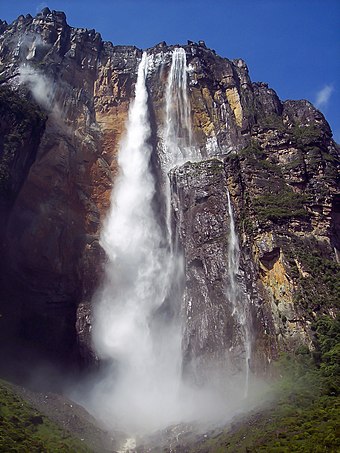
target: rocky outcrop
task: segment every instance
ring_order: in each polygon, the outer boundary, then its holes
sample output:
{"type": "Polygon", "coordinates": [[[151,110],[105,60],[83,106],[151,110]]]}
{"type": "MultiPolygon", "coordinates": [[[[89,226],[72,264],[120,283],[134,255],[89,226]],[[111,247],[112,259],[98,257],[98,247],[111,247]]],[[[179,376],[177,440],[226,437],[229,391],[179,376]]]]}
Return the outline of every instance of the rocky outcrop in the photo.
{"type": "Polygon", "coordinates": [[[44,128],[45,124],[45,117],[38,105],[25,99],[7,87],[0,85],[0,128],[1,132],[0,147],[1,162],[0,163],[0,208],[2,225],[1,232],[5,224],[7,215],[13,205],[30,168],[36,157],[37,151],[44,128]]]}
{"type": "MultiPolygon", "coordinates": [[[[338,179],[339,149],[332,139],[330,129],[322,114],[306,101],[280,101],[275,92],[264,83],[251,83],[245,61],[223,59],[202,43],[189,42],[185,47],[188,65],[188,82],[193,124],[193,142],[204,162],[187,164],[171,171],[174,218],[186,260],[187,282],[182,310],[186,328],[184,347],[187,364],[223,354],[233,347],[236,356],[245,353],[232,344],[238,333],[225,293],[228,233],[230,226],[226,196],[229,189],[242,251],[239,278],[249,298],[253,336],[252,368],[267,362],[281,350],[291,349],[302,343],[311,345],[310,323],[320,312],[332,312],[336,299],[336,285],[333,281],[338,270],[335,258],[339,253],[339,204],[338,179]]],[[[52,359],[69,363],[95,361],[95,355],[91,348],[91,300],[100,278],[105,257],[99,243],[99,234],[109,203],[112,184],[117,172],[116,158],[119,142],[122,136],[142,51],[131,46],[115,46],[102,40],[100,34],[93,30],[70,28],[63,13],[45,9],[35,17],[21,16],[10,25],[0,21],[0,82],[15,91],[16,100],[25,96],[40,105],[28,122],[22,117],[18,126],[27,128],[11,169],[12,194],[5,197],[8,215],[3,238],[7,260],[3,275],[7,284],[1,300],[2,325],[12,325],[14,335],[52,359]],[[17,315],[10,316],[7,309],[10,304],[17,315]]],[[[165,88],[173,47],[162,43],[148,50],[149,62],[147,84],[154,153],[152,160],[156,176],[159,169],[157,150],[161,149],[164,120],[165,88]]],[[[2,115],[0,128],[7,132],[6,120],[2,115]]]]}

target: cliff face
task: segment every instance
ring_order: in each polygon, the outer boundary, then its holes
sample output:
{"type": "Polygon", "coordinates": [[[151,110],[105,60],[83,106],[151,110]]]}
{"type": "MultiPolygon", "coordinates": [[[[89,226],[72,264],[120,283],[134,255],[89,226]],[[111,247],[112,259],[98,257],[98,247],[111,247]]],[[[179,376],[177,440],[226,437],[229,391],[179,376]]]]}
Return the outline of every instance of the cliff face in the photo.
{"type": "MultiPolygon", "coordinates": [[[[306,144],[300,145],[290,131],[280,132],[272,127],[253,135],[251,144],[239,152],[197,164],[188,164],[173,171],[171,177],[174,193],[174,201],[178,230],[186,256],[187,291],[186,310],[187,316],[185,342],[187,354],[210,355],[212,350],[217,353],[216,341],[224,352],[233,346],[232,307],[225,304],[226,261],[230,220],[227,213],[226,190],[230,192],[234,207],[241,248],[241,260],[239,277],[250,299],[253,339],[251,368],[255,370],[263,366],[280,351],[292,351],[302,345],[312,347],[311,323],[322,314],[333,314],[339,295],[336,282],[339,277],[339,265],[336,261],[338,227],[336,151],[333,144],[315,143],[313,138],[306,138],[306,144]],[[223,344],[221,338],[228,343],[223,344]]],[[[306,133],[311,132],[307,126],[306,133]]]]}
{"type": "MultiPolygon", "coordinates": [[[[225,359],[225,351],[235,348],[231,362],[245,351],[237,348],[237,327],[225,294],[230,223],[227,199],[230,194],[241,250],[239,276],[241,290],[249,299],[252,339],[251,367],[256,370],[282,350],[292,349],[301,344],[312,345],[310,322],[321,313],[333,313],[338,294],[336,257],[340,248],[338,174],[339,152],[324,116],[307,101],[280,101],[275,92],[264,83],[251,83],[246,65],[242,60],[231,61],[218,56],[202,43],[184,45],[188,66],[188,91],[192,115],[193,141],[202,158],[201,163],[187,163],[170,171],[174,220],[186,262],[186,286],[182,307],[185,329],[183,344],[185,361],[189,366],[193,359],[206,364],[210,357],[225,359]]],[[[114,46],[103,41],[95,30],[75,29],[67,25],[64,14],[45,9],[34,18],[21,16],[11,25],[0,23],[0,74],[9,95],[22,99],[23,93],[35,103],[33,118],[28,121],[29,147],[21,140],[22,151],[12,166],[13,194],[8,197],[8,218],[3,236],[6,265],[3,273],[6,283],[1,297],[2,325],[11,325],[12,333],[54,359],[69,362],[78,359],[89,363],[95,358],[91,348],[91,299],[98,283],[105,258],[98,240],[117,169],[116,155],[124,127],[142,52],[134,47],[114,46]],[[15,314],[4,316],[10,303],[15,314]]],[[[154,149],[160,151],[164,119],[165,89],[173,48],[162,43],[148,50],[149,63],[147,82],[154,149]]],[[[7,120],[1,117],[0,128],[6,136],[7,120]]],[[[155,175],[159,166],[159,156],[155,153],[153,160],[155,175]]],[[[6,153],[2,151],[1,164],[6,163],[6,153]]],[[[7,103],[0,97],[1,112],[7,103]]]]}
{"type": "MultiPolygon", "coordinates": [[[[88,304],[97,285],[97,275],[100,271],[101,251],[98,240],[101,221],[108,206],[115,166],[115,157],[120,136],[123,130],[139,51],[132,48],[116,48],[101,41],[100,36],[93,31],[73,29],[66,24],[65,14],[44,11],[35,18],[21,16],[11,25],[4,28],[0,37],[0,55],[3,79],[17,75],[9,80],[14,89],[20,85],[43,109],[48,117],[44,134],[29,173],[11,210],[6,228],[7,280],[11,289],[11,301],[15,300],[21,318],[16,320],[17,328],[26,343],[35,342],[33,349],[42,348],[50,356],[73,361],[79,354],[76,327],[79,331],[80,352],[88,359],[87,343],[81,339],[88,336],[88,304]],[[77,322],[77,308],[81,316],[77,322]]],[[[4,307],[9,304],[5,295],[4,307]]],[[[36,129],[36,138],[40,135],[36,129]]]]}
{"type": "Polygon", "coordinates": [[[226,190],[230,193],[235,211],[237,228],[241,244],[240,278],[250,299],[253,340],[251,366],[254,370],[267,364],[281,350],[293,350],[302,344],[312,347],[311,324],[319,314],[332,312],[339,298],[337,282],[340,267],[336,263],[339,246],[338,238],[339,158],[338,149],[332,140],[329,126],[322,115],[307,101],[281,101],[266,84],[250,83],[243,61],[229,62],[215,58],[206,66],[205,78],[196,77],[194,87],[191,91],[195,125],[200,124],[195,136],[203,149],[206,142],[207,154],[217,156],[218,160],[209,160],[199,164],[188,164],[173,171],[172,178],[177,225],[186,257],[187,289],[188,296],[185,309],[187,316],[184,344],[188,355],[210,356],[212,351],[217,352],[216,341],[224,351],[235,346],[229,341],[234,337],[230,304],[226,306],[223,286],[227,280],[226,276],[228,221],[226,190]],[[201,118],[204,105],[210,122],[208,128],[201,118]]]}

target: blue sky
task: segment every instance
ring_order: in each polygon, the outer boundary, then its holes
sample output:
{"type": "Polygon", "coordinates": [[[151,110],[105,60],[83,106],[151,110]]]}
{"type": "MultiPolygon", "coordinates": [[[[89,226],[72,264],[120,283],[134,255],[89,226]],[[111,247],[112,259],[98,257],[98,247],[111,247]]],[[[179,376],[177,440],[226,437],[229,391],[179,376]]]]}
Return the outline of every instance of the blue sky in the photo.
{"type": "Polygon", "coordinates": [[[205,40],[208,47],[215,49],[221,56],[229,58],[243,58],[248,65],[252,81],[265,81],[276,90],[281,99],[308,99],[320,108],[331,125],[336,141],[340,141],[340,0],[123,0],[52,0],[45,2],[29,0],[0,0],[0,18],[11,23],[18,15],[29,13],[34,15],[45,6],[66,12],[69,25],[79,27],[94,28],[102,34],[103,39],[111,41],[115,44],[132,44],[142,48],[150,47],[163,40],[170,44],[183,44],[189,39],[194,41],[205,40]]]}

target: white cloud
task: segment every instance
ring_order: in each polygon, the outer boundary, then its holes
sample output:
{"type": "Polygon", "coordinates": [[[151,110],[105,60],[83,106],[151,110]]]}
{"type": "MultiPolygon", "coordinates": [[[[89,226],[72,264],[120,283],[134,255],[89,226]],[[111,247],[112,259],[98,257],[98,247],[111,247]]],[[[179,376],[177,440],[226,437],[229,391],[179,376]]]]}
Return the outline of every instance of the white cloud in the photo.
{"type": "Polygon", "coordinates": [[[321,90],[317,92],[315,104],[317,108],[325,107],[328,103],[331,96],[334,90],[334,87],[330,85],[325,85],[321,90]]]}
{"type": "Polygon", "coordinates": [[[36,13],[38,13],[42,11],[42,9],[43,9],[48,6],[47,3],[43,2],[42,2],[38,4],[36,8],[36,13]]]}

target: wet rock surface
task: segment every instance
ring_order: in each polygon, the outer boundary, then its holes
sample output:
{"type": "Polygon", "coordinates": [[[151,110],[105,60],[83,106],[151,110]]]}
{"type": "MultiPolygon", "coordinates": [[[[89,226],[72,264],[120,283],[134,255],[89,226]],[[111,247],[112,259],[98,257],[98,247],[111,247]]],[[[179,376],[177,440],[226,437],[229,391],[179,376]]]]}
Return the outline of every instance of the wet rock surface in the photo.
{"type": "MultiPolygon", "coordinates": [[[[228,300],[226,289],[229,283],[228,266],[228,240],[230,232],[230,219],[228,211],[227,182],[223,161],[215,159],[194,164],[188,163],[172,171],[170,177],[172,188],[173,209],[179,238],[184,252],[186,282],[182,310],[182,315],[184,319],[183,356],[185,367],[208,370],[212,363],[223,363],[227,370],[238,373],[245,359],[239,329],[238,320],[234,313],[233,301],[228,300]]],[[[192,368],[188,373],[194,373],[192,368]]]]}

